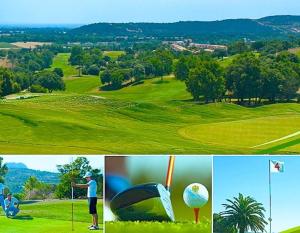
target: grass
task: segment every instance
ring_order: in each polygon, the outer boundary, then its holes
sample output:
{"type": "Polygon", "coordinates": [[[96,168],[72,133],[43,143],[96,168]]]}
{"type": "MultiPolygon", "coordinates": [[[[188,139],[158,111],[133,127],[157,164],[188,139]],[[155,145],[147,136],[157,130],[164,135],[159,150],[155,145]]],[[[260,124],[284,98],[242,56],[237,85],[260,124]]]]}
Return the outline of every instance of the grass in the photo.
{"type": "Polygon", "coordinates": [[[17,47],[9,43],[5,42],[0,42],[0,49],[8,49],[17,48],[17,47]]]}
{"type": "MultiPolygon", "coordinates": [[[[65,77],[67,90],[30,99],[18,100],[0,100],[0,121],[6,123],[0,125],[0,152],[8,154],[70,154],[74,153],[93,154],[164,154],[168,153],[181,154],[254,154],[275,153],[291,154],[300,153],[299,136],[258,147],[255,146],[280,138],[299,131],[300,125],[300,105],[295,103],[267,105],[255,108],[248,108],[228,103],[221,103],[202,105],[193,102],[183,83],[175,79],[171,76],[165,77],[162,83],[159,78],[147,80],[142,84],[115,91],[99,91],[99,78],[95,76],[79,77],[65,77]]],[[[60,53],[53,64],[64,68],[66,74],[73,75],[67,61],[69,55],[60,53]]]]}
{"type": "Polygon", "coordinates": [[[103,55],[106,56],[110,57],[112,60],[117,60],[119,56],[120,57],[122,55],[126,54],[125,53],[124,51],[104,51],[103,55]]]}
{"type": "MultiPolygon", "coordinates": [[[[89,232],[87,228],[90,224],[90,215],[88,214],[87,205],[86,201],[78,201],[78,200],[74,202],[74,227],[75,231],[72,231],[71,214],[71,201],[51,201],[39,202],[31,204],[24,204],[20,206],[21,210],[19,214],[14,219],[9,219],[4,216],[0,216],[0,231],[8,233],[22,233],[41,232],[45,233],[62,232],[76,232],[80,233],[89,232]]],[[[99,220],[103,219],[102,212],[102,207],[102,203],[98,205],[98,209],[101,213],[99,216],[99,220]]]]}
{"type": "Polygon", "coordinates": [[[70,56],[70,53],[60,53],[53,59],[53,63],[51,68],[53,69],[55,68],[59,68],[63,69],[65,78],[66,77],[70,77],[78,74],[78,72],[76,68],[70,65],[68,61],[70,56]]]}
{"type": "Polygon", "coordinates": [[[300,59],[300,47],[296,47],[298,48],[289,49],[289,52],[296,54],[300,59]]]}
{"type": "Polygon", "coordinates": [[[300,227],[296,227],[291,229],[281,232],[282,233],[300,233],[300,227]]]}
{"type": "Polygon", "coordinates": [[[211,233],[211,228],[210,223],[211,222],[207,221],[206,222],[197,224],[189,222],[170,223],[148,222],[106,222],[105,227],[106,232],[120,233],[123,232],[125,228],[127,232],[134,233],[142,232],[153,233],[163,233],[167,232],[178,233],[211,233]]]}

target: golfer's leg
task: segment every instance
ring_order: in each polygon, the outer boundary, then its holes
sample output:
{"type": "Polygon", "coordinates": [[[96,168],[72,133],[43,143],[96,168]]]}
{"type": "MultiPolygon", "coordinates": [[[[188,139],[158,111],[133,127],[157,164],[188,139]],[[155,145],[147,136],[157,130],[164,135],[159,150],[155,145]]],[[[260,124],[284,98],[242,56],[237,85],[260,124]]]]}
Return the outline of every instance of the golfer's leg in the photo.
{"type": "Polygon", "coordinates": [[[20,210],[18,208],[14,208],[13,215],[14,216],[16,216],[18,214],[20,210]]]}
{"type": "Polygon", "coordinates": [[[10,209],[8,207],[5,211],[6,217],[9,217],[10,213],[10,209]]]}

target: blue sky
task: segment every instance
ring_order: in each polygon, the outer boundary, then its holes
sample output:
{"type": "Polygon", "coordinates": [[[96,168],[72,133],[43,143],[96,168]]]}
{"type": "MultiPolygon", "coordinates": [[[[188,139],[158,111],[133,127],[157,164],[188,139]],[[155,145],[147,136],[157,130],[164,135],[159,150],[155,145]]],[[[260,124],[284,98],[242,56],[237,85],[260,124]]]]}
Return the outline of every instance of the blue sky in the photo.
{"type": "Polygon", "coordinates": [[[138,21],[151,22],[172,22],[182,20],[212,20],[228,18],[257,18],[270,15],[283,14],[300,14],[300,0],[294,0],[219,0],[124,0],[51,0],[47,1],[35,0],[1,0],[0,17],[0,24],[83,24],[99,22],[134,22],[138,21]]]}
{"type": "MultiPolygon", "coordinates": [[[[24,163],[27,167],[31,169],[44,171],[57,172],[56,165],[60,165],[70,163],[71,161],[76,159],[76,156],[58,155],[48,156],[39,155],[38,157],[37,155],[33,156],[25,155],[26,156],[19,155],[21,156],[0,156],[3,157],[4,164],[5,163],[13,162],[18,163],[24,163]]],[[[89,160],[92,167],[94,168],[98,168],[103,169],[104,165],[104,157],[102,156],[83,156],[85,157],[89,160]]]]}
{"type": "Polygon", "coordinates": [[[281,174],[272,174],[273,211],[273,232],[277,232],[288,229],[295,226],[299,226],[300,212],[300,157],[218,157],[214,159],[214,212],[219,212],[224,210],[221,205],[225,202],[225,199],[231,199],[241,193],[252,197],[263,204],[267,211],[266,216],[268,219],[269,215],[269,207],[268,176],[268,160],[271,159],[277,160],[285,162],[285,172],[281,174]]]}

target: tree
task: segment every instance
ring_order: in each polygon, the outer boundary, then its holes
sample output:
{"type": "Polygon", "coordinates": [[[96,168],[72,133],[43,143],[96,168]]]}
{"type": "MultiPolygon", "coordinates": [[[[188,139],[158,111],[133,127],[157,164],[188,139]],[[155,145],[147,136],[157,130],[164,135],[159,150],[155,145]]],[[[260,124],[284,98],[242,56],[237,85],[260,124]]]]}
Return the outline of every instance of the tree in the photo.
{"type": "Polygon", "coordinates": [[[100,79],[102,84],[111,83],[111,72],[107,69],[103,71],[100,75],[100,79]]]}
{"type": "Polygon", "coordinates": [[[64,77],[64,73],[62,69],[60,68],[56,68],[52,71],[55,73],[60,77],[64,77]]]}
{"type": "Polygon", "coordinates": [[[23,198],[28,199],[26,200],[42,199],[44,199],[43,200],[51,197],[55,190],[55,185],[47,184],[38,180],[36,177],[30,176],[24,185],[23,198]]]}
{"type": "Polygon", "coordinates": [[[204,96],[205,102],[220,100],[224,96],[225,90],[225,81],[222,71],[220,67],[217,63],[213,62],[207,62],[190,71],[188,79],[187,78],[186,83],[187,89],[192,95],[195,101],[199,100],[200,96],[204,96]]]}
{"type": "Polygon", "coordinates": [[[98,77],[100,70],[100,68],[96,65],[90,65],[92,66],[88,67],[87,72],[89,75],[97,75],[98,77]]]}
{"type": "Polygon", "coordinates": [[[136,66],[135,64],[133,71],[133,75],[135,79],[135,81],[140,81],[144,79],[145,77],[145,67],[143,65],[139,64],[137,64],[136,66]]]}
{"type": "Polygon", "coordinates": [[[10,94],[13,93],[13,74],[7,69],[0,69],[0,94],[1,96],[5,96],[10,94]]]}
{"type": "Polygon", "coordinates": [[[185,59],[181,58],[178,62],[175,67],[175,75],[176,79],[183,81],[187,80],[189,73],[189,68],[187,63],[185,59]]]}
{"type": "Polygon", "coordinates": [[[213,232],[216,233],[225,233],[223,232],[230,233],[237,233],[237,231],[235,227],[230,225],[226,219],[220,214],[214,214],[213,217],[213,232]]]}
{"type": "Polygon", "coordinates": [[[56,74],[56,73],[49,71],[42,71],[35,75],[34,80],[34,84],[38,84],[43,87],[49,90],[50,94],[53,90],[65,90],[65,85],[63,79],[56,74]]]}
{"type": "MultiPolygon", "coordinates": [[[[56,166],[60,174],[60,182],[56,189],[56,196],[59,198],[71,198],[71,182],[82,183],[86,183],[86,181],[83,177],[87,171],[92,172],[94,178],[98,185],[98,189],[97,191],[101,196],[103,191],[102,188],[103,176],[100,170],[98,169],[93,169],[89,163],[89,161],[84,157],[77,157],[76,160],[68,164],[60,165],[56,166]]],[[[79,189],[75,189],[74,194],[75,198],[86,196],[86,190],[79,189]]]]}
{"type": "Polygon", "coordinates": [[[260,63],[258,58],[254,54],[250,53],[246,53],[238,56],[227,69],[226,80],[226,89],[233,93],[234,97],[238,99],[239,102],[243,102],[247,97],[250,104],[252,98],[258,98],[261,92],[262,88],[261,76],[260,69],[260,63]]]}
{"type": "Polygon", "coordinates": [[[249,196],[245,197],[240,193],[239,196],[232,199],[234,200],[227,199],[228,203],[224,204],[225,210],[220,215],[225,218],[229,225],[235,227],[239,230],[239,233],[244,233],[249,230],[256,232],[260,231],[261,232],[265,232],[265,227],[267,223],[265,219],[265,215],[264,214],[265,210],[262,204],[257,202],[257,201],[249,196]]]}
{"type": "Polygon", "coordinates": [[[0,183],[4,183],[4,178],[8,171],[8,169],[6,165],[7,164],[3,164],[3,159],[4,158],[0,157],[0,183]]]}

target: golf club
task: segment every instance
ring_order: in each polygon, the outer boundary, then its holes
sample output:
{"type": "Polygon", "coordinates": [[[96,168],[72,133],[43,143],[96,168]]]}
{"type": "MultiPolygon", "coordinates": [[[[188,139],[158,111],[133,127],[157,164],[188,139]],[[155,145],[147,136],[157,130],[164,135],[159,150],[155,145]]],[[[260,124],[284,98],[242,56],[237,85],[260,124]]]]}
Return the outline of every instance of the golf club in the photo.
{"type": "Polygon", "coordinates": [[[124,221],[175,221],[174,214],[170,197],[170,191],[174,169],[175,157],[170,155],[168,170],[166,180],[166,186],[156,183],[151,183],[135,186],[120,193],[115,196],[112,200],[110,206],[112,211],[119,220],[124,221]]]}

